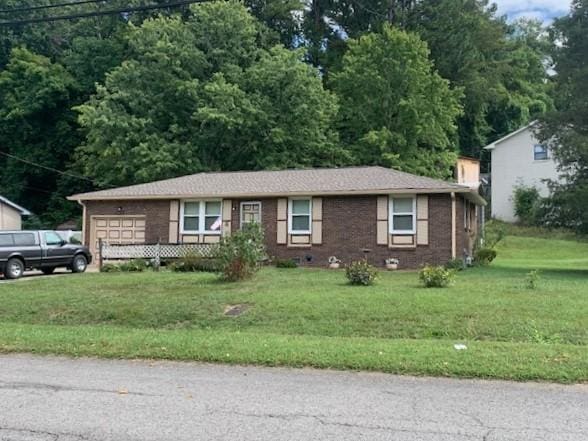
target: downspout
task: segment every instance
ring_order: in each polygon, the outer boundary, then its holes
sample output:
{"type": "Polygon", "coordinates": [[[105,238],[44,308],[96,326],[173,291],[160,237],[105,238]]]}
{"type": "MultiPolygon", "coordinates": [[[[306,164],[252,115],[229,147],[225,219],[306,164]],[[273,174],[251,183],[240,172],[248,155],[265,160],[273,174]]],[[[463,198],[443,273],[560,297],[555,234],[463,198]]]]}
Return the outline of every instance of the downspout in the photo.
{"type": "Polygon", "coordinates": [[[86,246],[89,246],[86,242],[86,205],[80,200],[76,201],[83,207],[82,226],[82,244],[86,246]]]}
{"type": "Polygon", "coordinates": [[[457,257],[456,227],[456,196],[455,192],[451,192],[451,254],[453,260],[457,257]]]}

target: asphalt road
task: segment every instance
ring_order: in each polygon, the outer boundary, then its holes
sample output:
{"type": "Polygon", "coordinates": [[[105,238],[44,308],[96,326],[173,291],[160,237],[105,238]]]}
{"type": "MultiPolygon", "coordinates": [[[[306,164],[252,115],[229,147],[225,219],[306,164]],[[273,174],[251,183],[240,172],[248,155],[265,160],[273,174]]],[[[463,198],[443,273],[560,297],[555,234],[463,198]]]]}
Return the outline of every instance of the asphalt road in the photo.
{"type": "Polygon", "coordinates": [[[106,361],[90,359],[43,358],[26,355],[0,356],[0,441],[159,440],[249,440],[253,441],[312,440],[392,440],[396,441],[529,440],[588,440],[588,385],[563,386],[559,385],[402,377],[382,374],[224,366],[190,363],[131,361],[106,361]]]}

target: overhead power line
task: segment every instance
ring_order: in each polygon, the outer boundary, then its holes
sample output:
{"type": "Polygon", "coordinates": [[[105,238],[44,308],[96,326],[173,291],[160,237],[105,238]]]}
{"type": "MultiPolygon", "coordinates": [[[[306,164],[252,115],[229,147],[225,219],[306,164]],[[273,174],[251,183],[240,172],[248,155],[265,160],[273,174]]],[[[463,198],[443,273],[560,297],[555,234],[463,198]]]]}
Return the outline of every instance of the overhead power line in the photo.
{"type": "Polygon", "coordinates": [[[0,13],[4,13],[23,12],[39,10],[58,8],[87,4],[98,3],[106,3],[111,0],[79,0],[77,1],[70,2],[45,5],[33,6],[4,9],[0,10],[0,13]]]}
{"type": "Polygon", "coordinates": [[[82,180],[85,180],[94,184],[94,182],[92,179],[82,176],[60,170],[40,164],[27,160],[5,152],[1,151],[0,150],[0,154],[7,157],[36,167],[41,168],[61,174],[67,176],[82,180]]]}
{"type": "Polygon", "coordinates": [[[136,12],[177,7],[191,4],[207,2],[211,0],[186,0],[182,1],[178,1],[157,5],[147,5],[114,9],[102,11],[95,11],[91,12],[65,15],[41,17],[22,20],[10,21],[0,21],[0,26],[16,26],[36,23],[51,22],[63,20],[69,20],[81,18],[85,18],[136,12]]]}

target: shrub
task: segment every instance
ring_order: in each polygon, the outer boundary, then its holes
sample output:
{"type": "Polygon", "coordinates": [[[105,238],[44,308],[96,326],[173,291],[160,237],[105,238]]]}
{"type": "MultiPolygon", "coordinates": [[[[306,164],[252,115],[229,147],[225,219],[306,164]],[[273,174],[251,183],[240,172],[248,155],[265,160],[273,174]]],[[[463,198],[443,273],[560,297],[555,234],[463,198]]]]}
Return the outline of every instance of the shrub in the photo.
{"type": "Polygon", "coordinates": [[[231,235],[222,239],[219,249],[218,257],[224,278],[230,281],[237,281],[245,279],[252,276],[259,268],[259,262],[265,257],[265,248],[263,242],[263,232],[261,228],[258,224],[250,224],[247,228],[236,232],[231,235]]]}
{"type": "Polygon", "coordinates": [[[515,214],[523,225],[536,225],[538,222],[538,214],[541,204],[541,198],[538,190],[534,187],[520,185],[515,188],[513,193],[514,211],[515,214]]]}
{"type": "Polygon", "coordinates": [[[456,270],[452,269],[448,269],[442,266],[426,266],[420,270],[419,274],[419,278],[425,287],[446,287],[453,283],[455,278],[456,270]]]}
{"type": "Polygon", "coordinates": [[[526,287],[533,290],[537,288],[540,279],[540,275],[538,270],[531,270],[530,272],[526,274],[526,287]]]}
{"type": "Polygon", "coordinates": [[[495,220],[491,220],[485,224],[483,238],[483,246],[487,248],[495,248],[498,243],[506,236],[507,232],[507,228],[505,224],[501,222],[495,220]]]}
{"type": "Polygon", "coordinates": [[[296,268],[298,267],[298,263],[291,259],[279,259],[275,261],[275,266],[278,268],[296,268]]]}
{"type": "Polygon", "coordinates": [[[490,264],[497,256],[497,252],[493,248],[483,247],[484,248],[479,248],[475,250],[474,257],[474,263],[481,266],[486,266],[490,264]]]}
{"type": "Polygon", "coordinates": [[[466,267],[463,259],[457,258],[456,258],[449,261],[445,264],[445,268],[447,269],[451,269],[459,271],[463,270],[466,267]]]}
{"type": "Polygon", "coordinates": [[[107,263],[108,264],[103,264],[101,268],[100,267],[100,272],[110,273],[111,272],[121,272],[120,267],[119,265],[107,263]]]}
{"type": "Polygon", "coordinates": [[[377,277],[377,272],[376,268],[371,265],[365,260],[359,260],[361,261],[356,261],[347,266],[346,271],[346,276],[350,284],[355,285],[363,285],[365,286],[372,285],[375,281],[377,277]]]}
{"type": "Polygon", "coordinates": [[[102,272],[142,272],[148,269],[149,265],[145,260],[141,259],[133,259],[129,261],[117,264],[104,264],[100,270],[102,272]]]}
{"type": "Polygon", "coordinates": [[[222,269],[219,260],[215,258],[204,257],[189,253],[172,262],[167,265],[173,272],[220,272],[222,269]]]}

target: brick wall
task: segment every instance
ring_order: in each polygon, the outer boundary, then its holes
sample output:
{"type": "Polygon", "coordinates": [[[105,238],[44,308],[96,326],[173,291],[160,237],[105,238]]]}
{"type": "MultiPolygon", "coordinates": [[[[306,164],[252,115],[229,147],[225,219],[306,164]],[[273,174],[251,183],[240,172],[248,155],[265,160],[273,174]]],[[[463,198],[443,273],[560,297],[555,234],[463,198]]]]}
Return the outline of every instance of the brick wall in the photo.
{"type": "Polygon", "coordinates": [[[124,200],[120,201],[85,201],[87,219],[86,223],[85,240],[86,245],[90,243],[91,216],[97,216],[144,215],[146,220],[145,237],[145,243],[167,243],[169,239],[169,226],[170,204],[170,200],[145,200],[131,201],[124,200]]]}
{"type": "MultiPolygon", "coordinates": [[[[400,268],[417,268],[426,263],[435,264],[443,264],[451,258],[451,198],[449,194],[431,194],[429,198],[429,245],[408,249],[396,249],[376,244],[376,196],[349,196],[323,197],[323,239],[321,245],[313,245],[309,248],[289,248],[285,245],[276,245],[276,233],[277,198],[253,198],[262,202],[262,222],[265,231],[267,251],[270,256],[283,259],[296,258],[303,264],[326,266],[329,256],[335,255],[345,263],[363,258],[362,249],[371,249],[367,260],[376,265],[382,265],[385,258],[392,257],[400,259],[400,268]]],[[[170,200],[145,200],[143,201],[86,201],[87,213],[86,243],[89,243],[90,217],[94,215],[146,215],[146,243],[167,243],[169,235],[169,212],[170,200]]],[[[457,196],[457,233],[457,256],[461,258],[466,242],[466,235],[463,225],[463,198],[457,196]]],[[[232,230],[238,230],[240,223],[240,199],[232,199],[232,230]]]]}
{"type": "MultiPolygon", "coordinates": [[[[385,258],[394,257],[400,260],[400,268],[417,268],[426,263],[443,264],[451,258],[451,199],[449,194],[432,194],[429,201],[430,237],[429,245],[410,249],[390,249],[387,245],[376,245],[376,222],[377,196],[355,196],[323,197],[323,239],[321,245],[313,245],[309,248],[291,248],[276,243],[276,229],[277,199],[256,199],[262,201],[262,222],[265,231],[267,251],[270,256],[282,259],[296,258],[303,264],[326,266],[329,256],[335,255],[345,263],[365,257],[361,249],[371,249],[367,259],[372,263],[381,266],[385,258]]],[[[232,223],[234,231],[239,228],[239,210],[240,200],[233,200],[233,210],[232,223]]]]}

